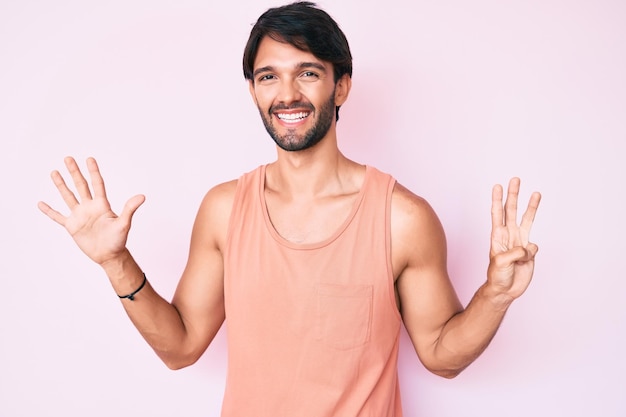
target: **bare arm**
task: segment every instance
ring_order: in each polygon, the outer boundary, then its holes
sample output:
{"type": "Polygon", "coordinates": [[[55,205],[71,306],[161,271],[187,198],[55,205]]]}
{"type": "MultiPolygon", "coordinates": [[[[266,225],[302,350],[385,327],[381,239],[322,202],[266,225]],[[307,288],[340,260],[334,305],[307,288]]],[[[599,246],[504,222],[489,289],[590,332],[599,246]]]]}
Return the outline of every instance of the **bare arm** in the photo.
{"type": "Polygon", "coordinates": [[[475,360],[485,349],[495,334],[511,302],[525,291],[531,280],[537,246],[527,241],[540,198],[538,193],[533,194],[519,227],[516,222],[519,179],[511,179],[504,211],[502,204],[502,186],[494,187],[492,202],[492,226],[490,260],[486,283],[482,285],[466,308],[462,309],[448,277],[446,265],[446,248],[444,232],[435,214],[427,203],[402,188],[398,194],[395,219],[392,225],[394,231],[399,237],[394,259],[399,269],[397,284],[403,319],[420,359],[429,370],[444,377],[454,377],[475,360]]]}
{"type": "MultiPolygon", "coordinates": [[[[223,298],[223,269],[220,248],[223,243],[229,215],[233,184],[229,183],[215,188],[207,194],[198,212],[192,235],[189,258],[172,303],[168,302],[156,293],[148,282],[135,296],[134,300],[122,299],[125,310],[142,335],[168,367],[175,369],[186,366],[196,361],[204,351],[219,329],[224,319],[223,298]]],[[[145,199],[142,195],[130,198],[119,217],[111,210],[97,163],[93,158],[87,160],[93,193],[73,158],[66,158],[65,163],[74,183],[79,198],[69,189],[58,170],[52,173],[52,179],[71,212],[66,217],[43,202],[38,203],[42,212],[65,228],[86,255],[103,267],[117,295],[129,294],[137,289],[143,281],[143,273],[126,248],[126,242],[133,214],[145,199]]]]}

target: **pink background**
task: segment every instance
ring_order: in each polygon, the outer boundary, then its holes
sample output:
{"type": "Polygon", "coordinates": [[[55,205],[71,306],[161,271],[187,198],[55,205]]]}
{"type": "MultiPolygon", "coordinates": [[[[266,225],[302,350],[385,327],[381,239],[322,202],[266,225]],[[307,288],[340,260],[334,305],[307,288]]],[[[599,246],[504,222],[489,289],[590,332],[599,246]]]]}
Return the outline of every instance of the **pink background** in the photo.
{"type": "MultiPolygon", "coordinates": [[[[626,134],[626,3],[618,0],[556,1],[323,1],[319,3],[338,20],[351,42],[355,68],[352,93],[339,122],[340,146],[349,157],[392,173],[399,181],[431,202],[448,232],[450,274],[464,304],[484,279],[487,261],[491,185],[520,175],[524,201],[534,189],[545,195],[531,238],[540,245],[535,280],[524,297],[513,305],[493,343],[479,360],[453,381],[429,375],[420,364],[404,334],[400,370],[406,416],[625,416],[626,288],[624,198],[626,134]]],[[[69,0],[45,1],[0,1],[0,170],[2,235],[0,257],[0,416],[216,416],[220,408],[225,376],[225,340],[222,332],[197,365],[174,373],[165,368],[131,325],[101,270],[82,255],[65,232],[38,212],[35,204],[40,199],[64,208],[47,175],[70,153],[82,161],[91,154],[99,159],[114,208],[119,210],[129,196],[144,192],[148,200],[136,215],[129,246],[159,292],[170,299],[186,259],[191,225],[201,198],[212,185],[233,178],[276,156],[249,96],[240,65],[244,42],[257,15],[278,2],[250,0],[228,2],[121,0],[102,2],[69,0]]]]}

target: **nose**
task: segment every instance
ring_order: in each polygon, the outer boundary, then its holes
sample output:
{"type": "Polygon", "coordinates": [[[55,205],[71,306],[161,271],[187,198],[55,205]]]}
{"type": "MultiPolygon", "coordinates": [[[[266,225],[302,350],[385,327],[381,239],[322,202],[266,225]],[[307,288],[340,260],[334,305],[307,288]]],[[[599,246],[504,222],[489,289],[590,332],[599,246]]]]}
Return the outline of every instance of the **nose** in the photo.
{"type": "Polygon", "coordinates": [[[280,84],[280,91],[279,89],[277,100],[283,104],[288,105],[294,102],[300,101],[301,97],[301,92],[297,83],[297,81],[290,79],[284,79],[280,84]]]}

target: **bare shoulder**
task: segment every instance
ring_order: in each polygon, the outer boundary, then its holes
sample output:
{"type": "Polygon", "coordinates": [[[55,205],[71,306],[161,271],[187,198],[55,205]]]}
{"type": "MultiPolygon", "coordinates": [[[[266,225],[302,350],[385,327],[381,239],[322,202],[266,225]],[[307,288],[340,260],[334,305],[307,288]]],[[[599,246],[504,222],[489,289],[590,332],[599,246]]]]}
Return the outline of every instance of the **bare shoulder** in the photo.
{"type": "Polygon", "coordinates": [[[221,211],[225,209],[230,212],[235,194],[238,181],[237,179],[219,184],[211,188],[205,195],[201,205],[201,209],[221,211]]]}
{"type": "Polygon", "coordinates": [[[392,200],[392,206],[393,210],[397,211],[399,215],[406,216],[406,220],[412,219],[416,216],[429,215],[432,209],[427,201],[422,197],[417,195],[400,183],[396,183],[393,191],[392,200]]]}
{"type": "Polygon", "coordinates": [[[405,231],[408,233],[414,233],[420,231],[425,232],[434,226],[440,227],[439,220],[434,210],[425,198],[417,195],[399,183],[396,183],[392,196],[392,228],[395,226],[398,232],[405,231]]]}
{"type": "Polygon", "coordinates": [[[445,235],[440,221],[432,207],[425,198],[417,195],[397,182],[392,195],[391,210],[392,259],[395,278],[399,277],[407,266],[417,266],[425,262],[429,259],[439,258],[441,253],[445,253],[445,235]]]}
{"type": "Polygon", "coordinates": [[[200,205],[194,226],[194,233],[205,237],[218,247],[222,247],[226,237],[227,229],[235,196],[238,180],[233,180],[216,185],[211,188],[205,195],[200,205]]]}

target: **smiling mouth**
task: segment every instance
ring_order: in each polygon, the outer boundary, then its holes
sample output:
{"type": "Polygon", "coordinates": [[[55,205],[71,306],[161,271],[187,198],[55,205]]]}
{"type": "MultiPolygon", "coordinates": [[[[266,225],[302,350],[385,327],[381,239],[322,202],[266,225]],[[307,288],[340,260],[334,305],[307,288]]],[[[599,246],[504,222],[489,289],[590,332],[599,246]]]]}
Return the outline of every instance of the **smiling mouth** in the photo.
{"type": "Polygon", "coordinates": [[[297,123],[307,118],[310,114],[310,112],[300,112],[296,113],[276,113],[276,117],[277,117],[282,121],[286,123],[297,123]]]}

